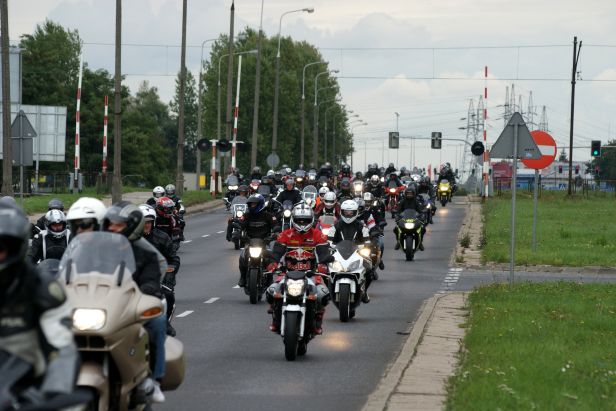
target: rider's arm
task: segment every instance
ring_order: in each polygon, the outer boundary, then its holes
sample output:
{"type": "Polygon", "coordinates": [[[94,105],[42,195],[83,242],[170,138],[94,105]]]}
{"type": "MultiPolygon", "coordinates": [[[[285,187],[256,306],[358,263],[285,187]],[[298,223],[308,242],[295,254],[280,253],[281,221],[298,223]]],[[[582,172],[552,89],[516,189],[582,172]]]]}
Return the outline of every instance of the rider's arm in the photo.
{"type": "Polygon", "coordinates": [[[27,257],[27,261],[29,261],[34,264],[37,264],[43,257],[43,236],[45,233],[45,231],[41,231],[33,237],[32,243],[28,251],[27,257]]]}

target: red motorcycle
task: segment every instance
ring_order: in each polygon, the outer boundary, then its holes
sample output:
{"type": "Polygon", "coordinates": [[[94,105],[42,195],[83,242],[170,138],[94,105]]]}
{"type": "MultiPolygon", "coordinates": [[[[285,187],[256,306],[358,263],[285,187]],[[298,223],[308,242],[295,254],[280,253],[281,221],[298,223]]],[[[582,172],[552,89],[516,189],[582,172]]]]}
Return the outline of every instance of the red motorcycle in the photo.
{"type": "Polygon", "coordinates": [[[393,217],[393,211],[397,208],[399,199],[400,192],[404,189],[404,186],[399,187],[394,181],[390,181],[386,190],[386,210],[392,213],[392,219],[393,217]]]}

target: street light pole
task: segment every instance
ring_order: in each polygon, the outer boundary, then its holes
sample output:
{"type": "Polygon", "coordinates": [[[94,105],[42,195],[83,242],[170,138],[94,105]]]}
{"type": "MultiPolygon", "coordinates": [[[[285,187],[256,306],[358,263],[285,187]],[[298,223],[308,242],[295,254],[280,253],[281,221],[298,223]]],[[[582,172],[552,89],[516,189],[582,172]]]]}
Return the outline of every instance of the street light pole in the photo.
{"type": "Polygon", "coordinates": [[[258,142],[258,131],[259,111],[260,89],[261,65],[261,55],[262,33],[263,10],[264,6],[264,0],[262,0],[261,4],[260,23],[257,41],[257,58],[256,63],[255,86],[255,92],[253,112],[253,124],[251,146],[251,168],[254,168],[257,164],[258,142]]]}
{"type": "Polygon", "coordinates": [[[305,133],[304,127],[305,123],[305,76],[307,67],[318,64],[328,64],[325,62],[317,61],[310,63],[306,64],[303,68],[302,75],[302,86],[301,109],[301,115],[300,138],[300,163],[304,165],[305,157],[305,141],[304,137],[305,133]]]}
{"type": "Polygon", "coordinates": [[[317,167],[318,157],[318,108],[318,78],[322,75],[330,73],[337,73],[340,71],[336,70],[327,70],[319,73],[315,76],[314,85],[314,97],[313,130],[313,146],[312,161],[315,168],[317,167]]]}
{"type": "Polygon", "coordinates": [[[176,183],[176,189],[179,196],[183,196],[184,184],[184,176],[183,172],[184,156],[184,152],[185,104],[185,89],[186,69],[185,65],[186,55],[186,32],[187,10],[187,0],[183,0],[182,25],[181,48],[180,77],[180,81],[178,97],[178,131],[177,154],[176,183]]]}
{"type": "MultiPolygon", "coordinates": [[[[198,101],[198,113],[197,136],[197,142],[202,138],[202,94],[203,72],[203,50],[206,43],[211,42],[218,39],[207,39],[202,42],[201,47],[200,69],[199,74],[198,101]]],[[[195,189],[199,191],[200,187],[199,183],[201,172],[201,151],[197,149],[196,152],[196,185],[195,189]]]]}
{"type": "Polygon", "coordinates": [[[279,25],[278,38],[278,42],[276,58],[275,78],[274,101],[273,117],[272,138],[272,152],[275,153],[277,146],[277,138],[278,116],[278,101],[279,91],[280,69],[280,56],[281,34],[281,30],[282,20],[285,15],[298,12],[304,12],[313,13],[315,8],[304,8],[302,9],[292,10],[284,13],[280,16],[279,25]]]}
{"type": "MultiPolygon", "coordinates": [[[[393,113],[396,115],[396,132],[399,132],[399,118],[400,114],[397,112],[393,113]]],[[[396,149],[396,165],[399,169],[400,168],[399,163],[399,149],[400,148],[396,149]]]]}
{"type": "Polygon", "coordinates": [[[112,202],[115,203],[122,200],[121,158],[121,48],[122,16],[122,0],[116,0],[116,19],[115,42],[115,62],[114,85],[114,167],[112,181],[112,202]]]}

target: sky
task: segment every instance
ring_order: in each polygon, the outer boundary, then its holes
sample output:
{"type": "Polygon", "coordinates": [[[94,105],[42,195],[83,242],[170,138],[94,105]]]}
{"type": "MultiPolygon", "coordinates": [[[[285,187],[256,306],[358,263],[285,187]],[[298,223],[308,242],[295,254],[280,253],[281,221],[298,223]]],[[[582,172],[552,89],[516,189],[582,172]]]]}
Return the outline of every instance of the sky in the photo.
{"type": "MultiPolygon", "coordinates": [[[[521,95],[523,112],[529,112],[529,96],[532,91],[533,123],[539,123],[544,105],[550,132],[559,147],[568,146],[573,44],[574,35],[583,42],[577,74],[574,144],[574,160],[589,160],[590,140],[599,139],[605,143],[616,135],[616,122],[612,118],[616,105],[616,6],[614,0],[589,0],[582,2],[570,0],[391,0],[384,2],[369,0],[263,0],[263,28],[268,35],[277,34],[281,13],[313,6],[314,13],[290,13],[283,18],[281,29],[283,35],[310,42],[318,47],[331,68],[337,68],[343,103],[358,116],[353,128],[355,152],[353,168],[364,169],[366,163],[396,162],[401,165],[432,166],[448,161],[456,168],[462,168],[463,142],[446,140],[442,150],[431,150],[429,140],[402,140],[400,150],[381,149],[389,131],[398,129],[402,137],[429,137],[432,131],[440,131],[444,138],[467,139],[467,116],[470,98],[477,105],[479,97],[488,87],[486,130],[489,145],[494,143],[504,126],[503,114],[506,88],[514,85],[516,106],[521,95]],[[488,66],[488,80],[484,79],[484,69],[488,66]]],[[[123,73],[127,75],[126,83],[133,91],[143,79],[157,86],[164,102],[172,98],[175,74],[179,71],[182,0],[123,0],[123,43],[130,44],[123,48],[123,73]]],[[[9,30],[12,41],[33,30],[37,24],[50,19],[79,32],[85,44],[83,56],[91,68],[105,68],[113,72],[115,0],[9,0],[9,30]]],[[[187,37],[187,68],[198,72],[201,42],[228,32],[230,0],[188,0],[187,37]]],[[[262,1],[258,0],[236,0],[236,32],[247,26],[258,28],[262,1]]]]}

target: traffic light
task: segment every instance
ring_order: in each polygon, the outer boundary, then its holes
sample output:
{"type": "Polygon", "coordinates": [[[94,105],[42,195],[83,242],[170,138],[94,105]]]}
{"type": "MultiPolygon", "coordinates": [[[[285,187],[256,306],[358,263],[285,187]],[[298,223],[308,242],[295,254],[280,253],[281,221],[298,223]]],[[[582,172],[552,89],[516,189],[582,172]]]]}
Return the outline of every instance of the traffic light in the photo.
{"type": "Polygon", "coordinates": [[[217,146],[220,152],[227,152],[231,150],[231,147],[232,145],[230,141],[226,139],[222,139],[217,142],[217,146]]]}
{"type": "Polygon", "coordinates": [[[592,140],[591,145],[591,156],[594,157],[600,157],[601,155],[601,141],[599,140],[592,140]]]}
{"type": "Polygon", "coordinates": [[[483,154],[485,150],[485,148],[482,142],[478,141],[477,141],[472,144],[471,149],[472,154],[476,156],[479,156],[483,154]]]}
{"type": "Polygon", "coordinates": [[[563,166],[561,165],[559,165],[558,168],[558,173],[561,174],[562,174],[563,170],[563,166]]]}
{"type": "Polygon", "coordinates": [[[203,152],[206,151],[211,148],[211,144],[212,145],[210,141],[206,139],[201,139],[197,142],[197,146],[198,150],[203,152]]]}
{"type": "Polygon", "coordinates": [[[442,145],[442,133],[440,132],[432,132],[431,137],[431,148],[434,149],[441,149],[442,145]]]}
{"type": "Polygon", "coordinates": [[[580,166],[578,165],[576,165],[575,170],[575,174],[578,175],[580,170],[580,166]]]}
{"type": "Polygon", "coordinates": [[[392,149],[399,149],[399,132],[389,132],[389,148],[392,149]]]}

